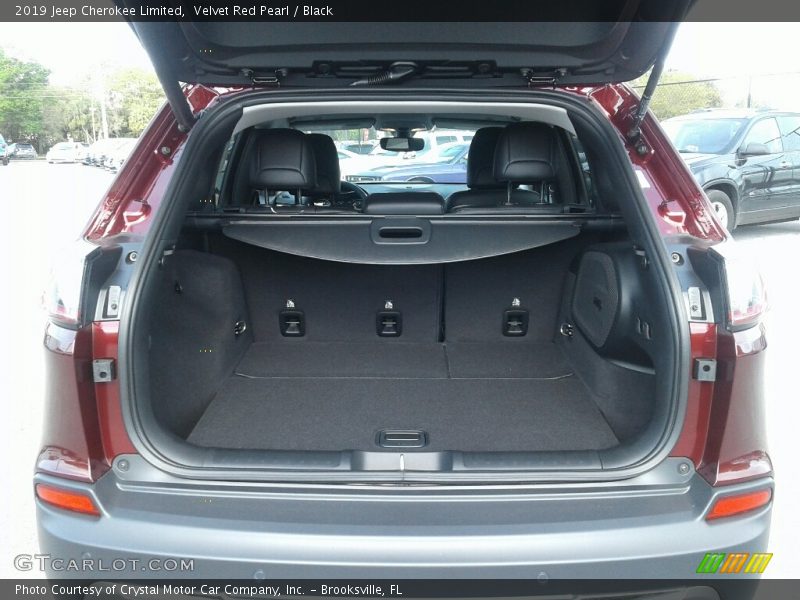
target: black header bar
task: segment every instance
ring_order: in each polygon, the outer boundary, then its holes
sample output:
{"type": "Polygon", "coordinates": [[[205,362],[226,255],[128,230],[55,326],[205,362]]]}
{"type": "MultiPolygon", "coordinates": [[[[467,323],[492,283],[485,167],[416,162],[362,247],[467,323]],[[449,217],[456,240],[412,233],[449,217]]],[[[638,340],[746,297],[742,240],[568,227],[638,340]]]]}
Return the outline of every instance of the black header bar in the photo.
{"type": "MultiPolygon", "coordinates": [[[[561,0],[557,2],[541,0],[244,0],[139,0],[115,2],[111,0],[4,0],[0,5],[0,22],[102,22],[126,20],[141,21],[207,21],[234,22],[238,21],[373,22],[604,22],[622,20],[631,5],[625,0],[561,0]]],[[[800,2],[789,0],[697,0],[686,20],[714,22],[723,21],[800,21],[800,2]]],[[[647,18],[648,6],[671,0],[640,0],[639,14],[647,18]]],[[[663,8],[653,13],[664,14],[663,8]]]]}

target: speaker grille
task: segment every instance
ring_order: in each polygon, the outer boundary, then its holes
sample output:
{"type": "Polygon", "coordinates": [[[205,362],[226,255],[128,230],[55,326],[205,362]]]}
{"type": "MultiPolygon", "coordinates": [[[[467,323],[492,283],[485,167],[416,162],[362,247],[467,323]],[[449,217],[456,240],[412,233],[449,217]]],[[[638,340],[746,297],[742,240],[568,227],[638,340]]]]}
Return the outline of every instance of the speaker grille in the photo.
{"type": "Polygon", "coordinates": [[[619,303],[619,293],[616,270],[613,259],[608,255],[595,250],[584,253],[579,266],[573,298],[572,312],[577,326],[593,345],[600,347],[605,344],[613,327],[619,303]]]}

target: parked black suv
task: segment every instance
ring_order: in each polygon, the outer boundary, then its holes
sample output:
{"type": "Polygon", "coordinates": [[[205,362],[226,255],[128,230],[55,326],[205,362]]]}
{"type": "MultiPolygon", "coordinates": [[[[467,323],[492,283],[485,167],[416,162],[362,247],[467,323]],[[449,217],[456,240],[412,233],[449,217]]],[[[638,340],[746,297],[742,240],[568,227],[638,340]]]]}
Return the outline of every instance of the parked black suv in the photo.
{"type": "Polygon", "coordinates": [[[700,111],[666,120],[662,125],[708,196],[721,222],[732,232],[738,225],[789,220],[800,218],[800,114],[770,111],[712,109],[700,111]]]}

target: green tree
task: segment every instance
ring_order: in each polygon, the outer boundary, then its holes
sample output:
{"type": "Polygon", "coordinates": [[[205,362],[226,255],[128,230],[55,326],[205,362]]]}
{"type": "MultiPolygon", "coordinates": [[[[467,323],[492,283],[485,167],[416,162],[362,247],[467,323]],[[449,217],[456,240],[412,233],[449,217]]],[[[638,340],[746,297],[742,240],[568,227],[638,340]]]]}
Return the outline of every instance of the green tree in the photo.
{"type": "Polygon", "coordinates": [[[151,119],[164,100],[163,92],[155,75],[144,70],[133,68],[128,68],[111,73],[107,80],[107,93],[109,112],[109,128],[113,135],[120,137],[138,137],[151,119]]]}
{"type": "Polygon", "coordinates": [[[6,138],[16,140],[32,140],[42,131],[43,105],[47,90],[49,71],[39,63],[22,61],[7,55],[0,48],[0,130],[6,138]]]}
{"type": "Polygon", "coordinates": [[[96,127],[93,123],[93,113],[96,109],[95,102],[84,86],[76,88],[49,88],[44,104],[43,117],[43,125],[40,137],[41,145],[48,147],[58,141],[69,139],[86,142],[93,142],[96,136],[96,127]]]}
{"type": "Polygon", "coordinates": [[[105,101],[107,111],[110,135],[116,137],[138,137],[165,99],[155,74],[139,69],[131,68],[112,70],[104,68],[90,80],[78,82],[72,87],[55,87],[48,84],[49,71],[39,63],[22,61],[7,55],[0,48],[0,131],[7,139],[31,141],[43,152],[55,142],[71,139],[78,141],[92,142],[101,135],[100,110],[101,102],[105,101]]]}
{"type": "MultiPolygon", "coordinates": [[[[688,73],[676,71],[667,71],[662,74],[650,105],[650,109],[661,120],[691,112],[698,109],[707,108],[714,108],[722,106],[722,99],[719,91],[714,83],[710,81],[701,81],[696,77],[688,73]]],[[[643,91],[650,73],[647,74],[632,82],[632,86],[640,95],[643,91]]]]}

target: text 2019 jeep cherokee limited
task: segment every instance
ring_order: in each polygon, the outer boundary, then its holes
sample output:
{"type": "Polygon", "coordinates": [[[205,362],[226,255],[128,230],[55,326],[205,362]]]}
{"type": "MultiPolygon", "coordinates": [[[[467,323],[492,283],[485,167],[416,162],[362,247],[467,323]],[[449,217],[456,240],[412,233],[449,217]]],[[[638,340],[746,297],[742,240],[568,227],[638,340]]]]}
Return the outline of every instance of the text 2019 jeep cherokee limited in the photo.
{"type": "MultiPolygon", "coordinates": [[[[373,577],[636,578],[691,577],[706,552],[762,551],[767,543],[773,482],[762,417],[765,294],[758,274],[738,253],[679,156],[643,103],[623,84],[654,66],[655,82],[679,12],[616,23],[502,23],[490,28],[475,23],[359,23],[357,44],[349,23],[132,23],[160,75],[170,104],[155,117],[98,208],[74,250],[56,270],[49,298],[47,424],[35,477],[41,547],[54,556],[193,558],[193,577],[373,577]],[[458,129],[473,135],[463,184],[341,182],[334,140],[385,132],[385,150],[413,150],[416,131],[458,129]]],[[[114,577],[143,576],[131,568],[114,577]]]]}

